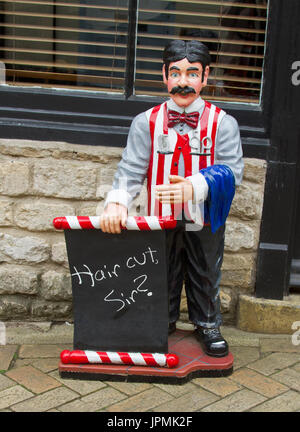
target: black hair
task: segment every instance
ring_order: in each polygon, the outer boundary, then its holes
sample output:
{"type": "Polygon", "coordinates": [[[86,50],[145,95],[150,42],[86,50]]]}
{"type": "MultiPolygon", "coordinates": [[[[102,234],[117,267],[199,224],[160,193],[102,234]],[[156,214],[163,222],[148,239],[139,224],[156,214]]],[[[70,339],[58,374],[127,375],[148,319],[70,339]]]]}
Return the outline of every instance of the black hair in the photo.
{"type": "Polygon", "coordinates": [[[163,62],[165,66],[165,70],[166,78],[168,78],[168,72],[169,66],[171,62],[175,62],[186,58],[190,63],[197,62],[201,63],[203,69],[202,78],[203,82],[205,69],[210,63],[211,59],[207,46],[199,41],[195,40],[188,41],[180,40],[173,40],[167,44],[164,50],[163,55],[163,62]]]}

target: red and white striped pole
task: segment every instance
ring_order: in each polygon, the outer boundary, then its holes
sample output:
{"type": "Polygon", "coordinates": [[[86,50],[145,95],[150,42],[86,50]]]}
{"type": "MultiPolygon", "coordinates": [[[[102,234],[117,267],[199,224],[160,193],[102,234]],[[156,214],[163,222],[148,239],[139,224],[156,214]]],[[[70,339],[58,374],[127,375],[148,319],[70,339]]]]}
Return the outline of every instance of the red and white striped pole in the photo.
{"type": "Polygon", "coordinates": [[[60,355],[62,363],[67,364],[92,364],[99,363],[107,364],[130,365],[147,366],[158,367],[166,367],[173,368],[178,365],[179,359],[177,355],[170,353],[166,354],[156,353],[136,353],[114,352],[102,352],[86,350],[73,350],[75,351],[63,350],[60,355]]]}
{"type": "MultiPolygon", "coordinates": [[[[129,216],[127,220],[126,227],[127,230],[136,230],[140,231],[145,230],[155,230],[172,229],[176,227],[176,220],[172,217],[141,216],[129,216]]],[[[65,216],[63,217],[58,217],[53,220],[53,224],[56,229],[64,230],[69,229],[100,229],[100,216],[65,216]]]]}

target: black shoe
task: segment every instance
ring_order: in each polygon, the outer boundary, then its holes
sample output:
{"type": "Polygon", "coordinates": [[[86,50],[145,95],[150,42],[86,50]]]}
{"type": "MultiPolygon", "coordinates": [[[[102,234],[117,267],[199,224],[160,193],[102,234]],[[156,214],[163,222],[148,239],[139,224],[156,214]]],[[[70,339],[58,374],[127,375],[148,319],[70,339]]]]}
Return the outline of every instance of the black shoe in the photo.
{"type": "Polygon", "coordinates": [[[169,323],[168,332],[169,335],[175,332],[176,330],[176,322],[171,322],[173,323],[169,323]]]}
{"type": "Polygon", "coordinates": [[[217,357],[223,357],[228,355],[228,345],[226,341],[222,336],[220,332],[219,328],[206,328],[198,327],[195,331],[195,335],[197,339],[200,343],[205,353],[210,356],[217,357]]]}

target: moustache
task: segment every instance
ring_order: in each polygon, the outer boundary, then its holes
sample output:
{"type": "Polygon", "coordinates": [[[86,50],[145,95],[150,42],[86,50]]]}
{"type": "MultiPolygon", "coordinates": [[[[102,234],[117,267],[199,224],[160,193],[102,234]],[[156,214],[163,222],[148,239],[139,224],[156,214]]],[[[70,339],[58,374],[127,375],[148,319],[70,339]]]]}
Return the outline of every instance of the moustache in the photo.
{"type": "Polygon", "coordinates": [[[191,87],[187,86],[184,87],[176,86],[175,87],[174,86],[170,92],[170,94],[172,94],[173,95],[177,93],[185,95],[191,93],[196,93],[195,89],[191,87]]]}

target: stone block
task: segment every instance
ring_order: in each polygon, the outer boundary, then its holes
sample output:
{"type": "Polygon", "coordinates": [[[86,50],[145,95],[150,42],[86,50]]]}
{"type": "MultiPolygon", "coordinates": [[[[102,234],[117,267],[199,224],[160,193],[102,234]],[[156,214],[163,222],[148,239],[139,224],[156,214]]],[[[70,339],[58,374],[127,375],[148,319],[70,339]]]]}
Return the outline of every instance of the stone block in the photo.
{"type": "Polygon", "coordinates": [[[19,359],[45,359],[54,358],[58,359],[62,350],[67,349],[72,350],[72,345],[60,344],[53,344],[53,342],[48,344],[34,342],[34,344],[27,344],[21,345],[19,352],[19,359]]]}
{"type": "Polygon", "coordinates": [[[13,206],[13,202],[4,199],[0,199],[0,226],[11,226],[13,223],[13,210],[12,212],[13,206]]]}
{"type": "Polygon", "coordinates": [[[288,387],[285,386],[273,379],[265,376],[255,371],[248,368],[243,368],[234,372],[230,379],[247,388],[268,398],[274,397],[288,390],[288,387]]]}
{"type": "Polygon", "coordinates": [[[184,395],[167,402],[161,404],[153,409],[153,411],[164,412],[192,412],[199,411],[203,407],[218,400],[218,397],[209,392],[208,392],[200,388],[190,392],[188,396],[184,395]]]}
{"type": "Polygon", "coordinates": [[[0,317],[6,319],[10,320],[12,319],[25,317],[29,315],[30,305],[30,299],[24,297],[18,296],[0,296],[0,317]]]}
{"type": "Polygon", "coordinates": [[[32,303],[31,312],[32,316],[45,319],[45,318],[53,320],[57,319],[61,319],[65,320],[71,317],[72,307],[72,302],[54,302],[39,300],[37,300],[32,303]]]}
{"type": "MultiPolygon", "coordinates": [[[[142,412],[150,410],[153,410],[153,408],[166,402],[173,400],[173,397],[169,394],[157,388],[152,388],[137,395],[132,396],[126,399],[125,401],[117,403],[106,408],[107,411],[112,412],[122,411],[129,412],[142,412]]],[[[90,401],[92,398],[92,394],[83,398],[84,401],[90,401]]],[[[101,407],[109,405],[107,402],[104,402],[101,407]]],[[[101,392],[103,393],[103,389],[101,392]]]]}
{"type": "Polygon", "coordinates": [[[46,261],[49,257],[50,253],[50,249],[48,244],[45,241],[35,237],[15,237],[8,234],[0,233],[0,262],[12,262],[14,261],[24,263],[38,263],[46,261]]]}
{"type": "Polygon", "coordinates": [[[252,369],[264,375],[268,376],[273,374],[281,370],[288,368],[297,363],[298,359],[299,359],[299,355],[295,353],[283,353],[273,353],[269,355],[259,359],[249,364],[248,363],[248,368],[252,369]]]}
{"type": "Polygon", "coordinates": [[[103,164],[110,164],[112,160],[119,160],[123,150],[122,148],[102,146],[84,146],[70,143],[62,142],[27,140],[8,139],[2,138],[0,140],[0,153],[5,155],[14,156],[20,156],[34,158],[47,158],[52,157],[58,159],[65,159],[81,161],[90,161],[99,162],[103,164]]]}
{"type": "Polygon", "coordinates": [[[260,184],[260,185],[264,185],[267,166],[267,162],[265,160],[248,158],[244,158],[244,163],[245,165],[244,170],[243,181],[249,181],[260,184]]]}
{"type": "Polygon", "coordinates": [[[16,386],[11,387],[0,392],[0,410],[1,410],[10,406],[13,404],[16,404],[27,399],[32,397],[33,393],[30,392],[19,385],[14,385],[16,386]]]}
{"type": "Polygon", "coordinates": [[[80,205],[76,212],[76,215],[79,216],[95,216],[96,214],[96,210],[99,203],[98,201],[94,201],[96,202],[87,203],[83,203],[83,205],[80,205]]]}
{"type": "Polygon", "coordinates": [[[33,193],[40,196],[49,196],[61,198],[87,199],[91,199],[95,198],[96,186],[96,169],[85,164],[66,161],[49,162],[43,161],[41,162],[36,162],[34,168],[33,193]]]}
{"type": "Polygon", "coordinates": [[[108,192],[111,190],[114,176],[116,169],[116,167],[108,166],[104,166],[100,168],[99,182],[96,193],[96,197],[101,199],[105,199],[108,192]]]}
{"type": "Polygon", "coordinates": [[[59,242],[52,245],[52,256],[51,254],[52,261],[53,261],[59,264],[63,264],[64,266],[68,266],[68,262],[67,251],[65,242],[59,242]]]}
{"type": "Polygon", "coordinates": [[[22,402],[12,406],[12,410],[18,412],[44,412],[68,402],[78,397],[78,394],[64,387],[58,387],[60,388],[53,389],[30,399],[29,401],[22,402]]]}
{"type": "Polygon", "coordinates": [[[250,226],[244,223],[228,220],[226,224],[225,241],[225,251],[236,252],[244,250],[252,250],[255,246],[255,234],[254,229],[250,226]]]}
{"type": "Polygon", "coordinates": [[[234,297],[230,289],[222,288],[220,291],[221,310],[221,313],[225,313],[230,311],[234,302],[234,297]]]}
{"type": "Polygon", "coordinates": [[[40,292],[42,297],[47,300],[52,300],[56,301],[65,300],[71,300],[72,298],[71,276],[69,274],[61,273],[51,270],[42,275],[41,280],[41,290],[40,292]]]}
{"type": "Polygon", "coordinates": [[[18,161],[12,161],[2,160],[0,164],[0,193],[6,195],[15,196],[22,195],[28,193],[30,185],[29,182],[29,174],[30,172],[29,165],[26,163],[18,161]]]}
{"type": "Polygon", "coordinates": [[[42,393],[62,385],[58,381],[44,373],[35,368],[30,365],[27,366],[19,367],[11,370],[6,373],[6,375],[14,380],[19,384],[31,391],[35,393],[42,393]]]}
{"type": "Polygon", "coordinates": [[[193,379],[193,383],[202,387],[206,390],[213,393],[217,395],[217,396],[224,397],[237,391],[241,389],[241,386],[235,383],[231,380],[229,378],[223,377],[218,377],[218,379],[214,378],[210,378],[200,377],[202,378],[197,378],[193,379]]]}
{"type": "Polygon", "coordinates": [[[255,258],[254,254],[249,253],[241,254],[225,252],[224,255],[222,266],[222,271],[226,270],[227,271],[234,270],[247,270],[251,268],[255,265],[255,258]]]}
{"type": "Polygon", "coordinates": [[[243,183],[237,190],[230,209],[230,215],[238,218],[244,220],[259,220],[261,217],[262,208],[263,200],[263,188],[259,185],[251,183],[249,184],[243,183]]]}
{"type": "MultiPolygon", "coordinates": [[[[4,346],[1,346],[0,351],[0,371],[7,370],[10,366],[13,359],[18,348],[18,346],[16,345],[8,345],[4,346]]],[[[1,391],[3,388],[1,385],[0,387],[1,391]]],[[[2,384],[2,379],[1,382],[2,384]]]]}
{"type": "Polygon", "coordinates": [[[38,289],[37,282],[38,272],[34,269],[24,269],[24,268],[12,265],[5,265],[0,267],[0,294],[23,294],[30,295],[37,294],[38,289]]]}
{"type": "Polygon", "coordinates": [[[266,399],[264,396],[260,395],[255,392],[245,389],[236,392],[210,405],[201,411],[208,412],[243,412],[247,411],[254,406],[265,401],[266,399]]]}
{"type": "Polygon", "coordinates": [[[240,295],[238,309],[238,320],[237,325],[239,329],[252,332],[276,334],[291,334],[295,332],[292,328],[292,324],[297,321],[300,321],[300,296],[297,296],[298,301],[286,300],[273,300],[253,297],[246,295],[240,295]]]}
{"type": "Polygon", "coordinates": [[[236,270],[222,270],[222,273],[221,284],[225,286],[242,288],[247,291],[254,287],[254,282],[253,272],[252,268],[251,268],[247,270],[241,270],[237,268],[236,270]]]}
{"type": "Polygon", "coordinates": [[[70,215],[74,215],[75,211],[73,206],[65,204],[57,204],[49,202],[48,203],[36,201],[35,203],[29,202],[23,202],[17,205],[15,211],[15,223],[18,227],[27,229],[31,231],[45,231],[54,230],[53,223],[52,223],[54,218],[60,216],[70,215]]]}
{"type": "Polygon", "coordinates": [[[276,397],[261,404],[250,410],[252,412],[269,412],[267,413],[274,412],[276,413],[281,412],[299,412],[300,408],[300,394],[297,392],[291,390],[287,392],[276,397]]]}

